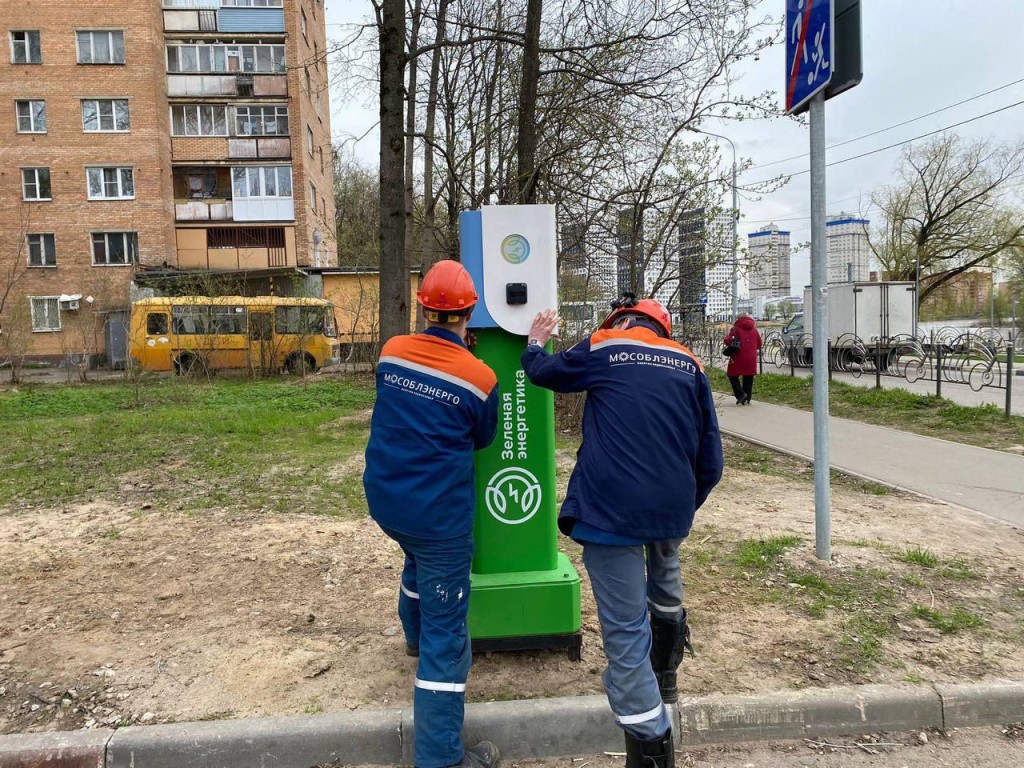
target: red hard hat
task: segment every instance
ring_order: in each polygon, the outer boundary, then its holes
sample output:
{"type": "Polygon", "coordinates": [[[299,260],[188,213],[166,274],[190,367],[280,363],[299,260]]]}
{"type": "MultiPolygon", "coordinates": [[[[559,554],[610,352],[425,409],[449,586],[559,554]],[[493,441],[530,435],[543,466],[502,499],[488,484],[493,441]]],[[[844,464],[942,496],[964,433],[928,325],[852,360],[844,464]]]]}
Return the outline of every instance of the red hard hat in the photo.
{"type": "Polygon", "coordinates": [[[660,325],[665,332],[667,337],[671,337],[672,331],[671,315],[661,303],[653,299],[642,299],[632,306],[623,306],[616,309],[605,319],[601,326],[602,330],[612,327],[617,320],[626,315],[643,315],[660,325]]]}
{"type": "Polygon", "coordinates": [[[477,303],[478,298],[472,278],[466,269],[458,262],[451,260],[442,260],[435,264],[423,278],[417,296],[419,303],[427,309],[445,312],[458,312],[470,309],[477,303]]]}

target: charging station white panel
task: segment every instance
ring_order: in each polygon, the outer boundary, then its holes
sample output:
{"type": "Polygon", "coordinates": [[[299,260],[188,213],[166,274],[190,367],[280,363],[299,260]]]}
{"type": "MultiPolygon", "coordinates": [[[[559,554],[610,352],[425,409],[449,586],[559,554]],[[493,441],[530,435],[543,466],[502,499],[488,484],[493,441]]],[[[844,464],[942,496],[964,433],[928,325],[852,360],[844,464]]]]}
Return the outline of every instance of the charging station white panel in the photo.
{"type": "Polygon", "coordinates": [[[481,209],[483,288],[483,295],[487,310],[499,327],[513,334],[527,335],[535,314],[546,309],[557,309],[557,242],[555,205],[529,205],[525,206],[486,206],[481,209]],[[510,299],[519,301],[525,289],[525,303],[509,303],[510,299]]]}

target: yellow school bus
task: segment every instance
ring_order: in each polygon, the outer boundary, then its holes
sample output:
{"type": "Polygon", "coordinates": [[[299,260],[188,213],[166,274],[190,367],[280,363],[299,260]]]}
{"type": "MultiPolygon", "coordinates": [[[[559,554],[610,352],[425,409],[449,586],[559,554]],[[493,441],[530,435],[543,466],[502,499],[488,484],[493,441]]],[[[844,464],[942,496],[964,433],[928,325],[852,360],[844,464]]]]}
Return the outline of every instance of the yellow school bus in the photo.
{"type": "Polygon", "coordinates": [[[283,368],[294,373],[311,371],[340,362],[340,348],[332,305],[323,299],[267,296],[259,297],[226,296],[222,297],[187,296],[146,298],[133,303],[129,332],[131,362],[143,370],[172,371],[179,374],[224,369],[275,371],[283,368]]]}

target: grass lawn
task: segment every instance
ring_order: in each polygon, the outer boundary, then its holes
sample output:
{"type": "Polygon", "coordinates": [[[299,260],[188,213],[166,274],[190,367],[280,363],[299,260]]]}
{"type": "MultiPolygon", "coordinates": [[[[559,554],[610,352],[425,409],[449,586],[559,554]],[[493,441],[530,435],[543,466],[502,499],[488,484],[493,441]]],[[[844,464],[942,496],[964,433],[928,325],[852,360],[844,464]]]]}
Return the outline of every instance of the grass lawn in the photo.
{"type": "MultiPolygon", "coordinates": [[[[1007,419],[1002,408],[994,405],[964,406],[933,395],[922,395],[898,389],[872,389],[833,380],[830,384],[830,414],[834,416],[881,425],[929,436],[1000,450],[1010,450],[1015,446],[1024,446],[1024,417],[1015,415],[1007,419]]],[[[758,376],[755,385],[755,395],[760,400],[811,411],[813,400],[813,379],[767,373],[758,376]]],[[[727,377],[721,369],[708,369],[714,390],[731,393],[727,377]]]]}
{"type": "Polygon", "coordinates": [[[367,438],[368,411],[374,400],[372,377],[354,378],[306,383],[294,380],[256,381],[226,379],[204,384],[168,379],[149,382],[141,387],[139,399],[128,385],[38,386],[0,392],[0,424],[5,440],[0,452],[5,471],[0,475],[0,500],[18,505],[43,505],[114,495],[130,483],[152,492],[155,506],[190,511],[225,505],[239,511],[300,511],[357,515],[365,511],[359,475],[333,479],[323,469],[361,455],[367,438]]]}

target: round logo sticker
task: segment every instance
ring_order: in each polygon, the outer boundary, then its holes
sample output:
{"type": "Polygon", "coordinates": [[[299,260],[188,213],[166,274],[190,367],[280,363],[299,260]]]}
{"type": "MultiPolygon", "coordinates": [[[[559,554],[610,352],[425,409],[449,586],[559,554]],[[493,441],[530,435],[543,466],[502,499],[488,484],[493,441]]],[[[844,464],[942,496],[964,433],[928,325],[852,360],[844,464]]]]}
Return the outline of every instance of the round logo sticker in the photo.
{"type": "Polygon", "coordinates": [[[536,477],[528,470],[518,467],[507,467],[494,474],[487,485],[485,495],[485,504],[491,515],[500,522],[511,525],[516,525],[524,523],[531,519],[539,509],[542,498],[542,490],[536,477]]]}
{"type": "Polygon", "coordinates": [[[530,247],[529,242],[524,236],[517,234],[513,234],[505,237],[501,244],[501,252],[504,259],[511,264],[521,264],[525,262],[530,254],[530,247]]]}

